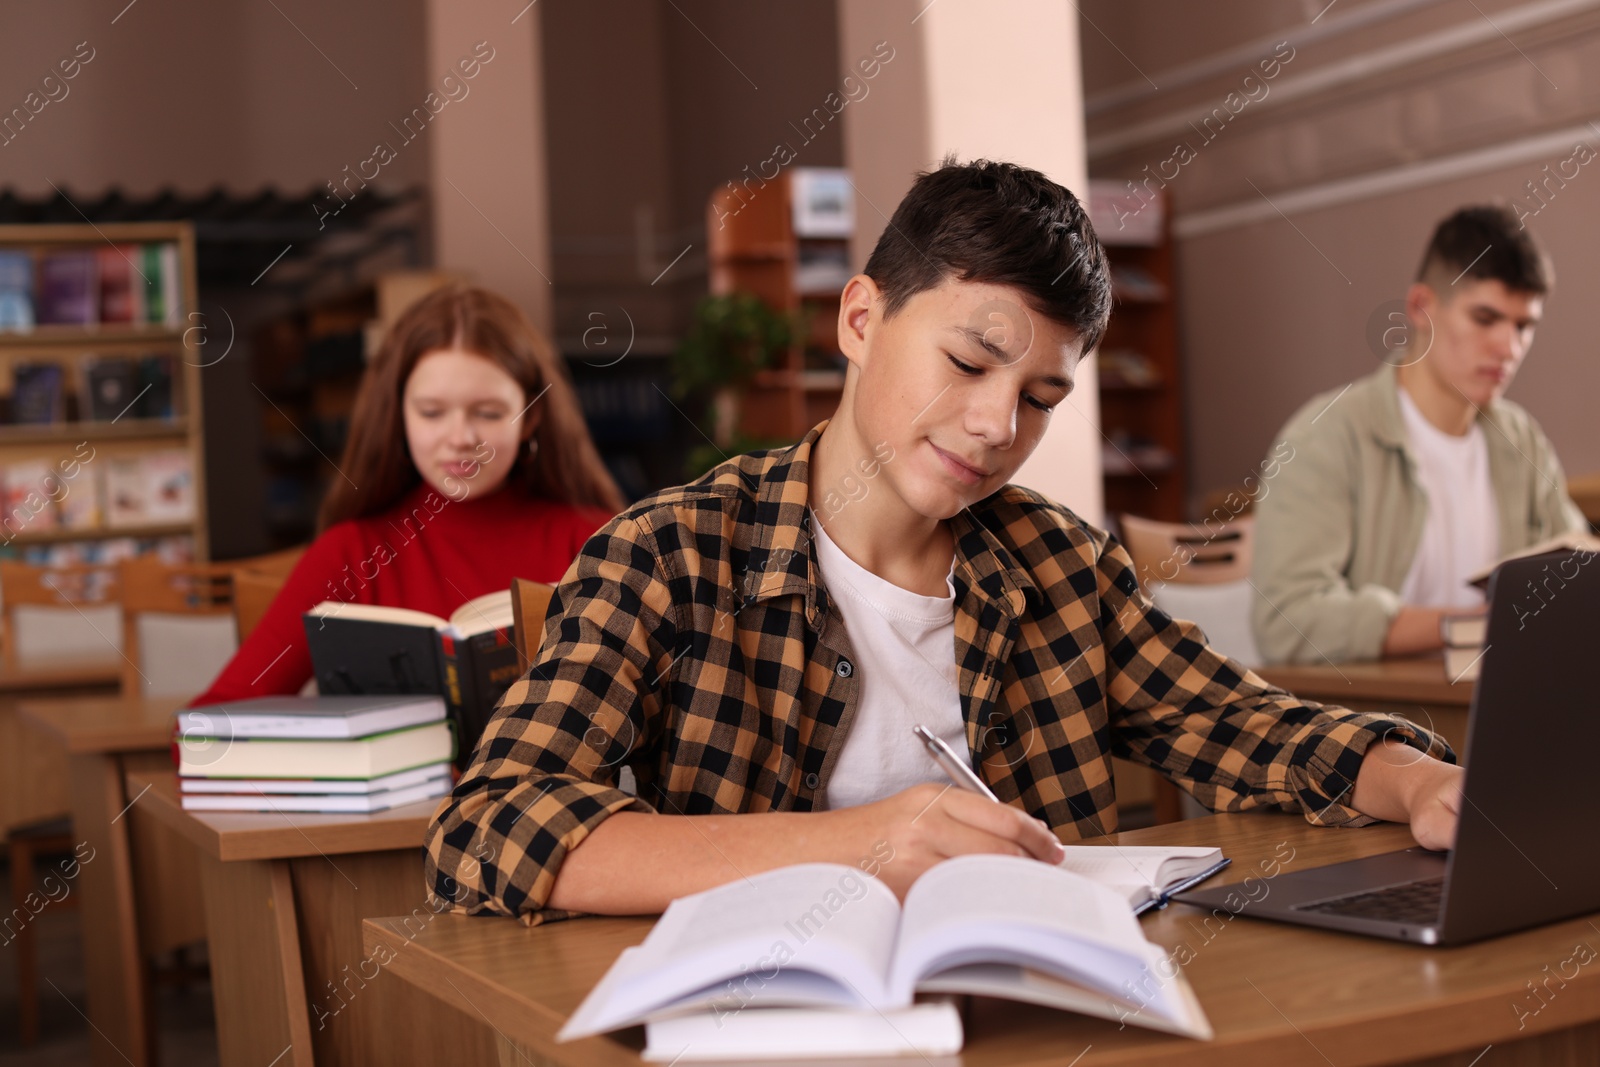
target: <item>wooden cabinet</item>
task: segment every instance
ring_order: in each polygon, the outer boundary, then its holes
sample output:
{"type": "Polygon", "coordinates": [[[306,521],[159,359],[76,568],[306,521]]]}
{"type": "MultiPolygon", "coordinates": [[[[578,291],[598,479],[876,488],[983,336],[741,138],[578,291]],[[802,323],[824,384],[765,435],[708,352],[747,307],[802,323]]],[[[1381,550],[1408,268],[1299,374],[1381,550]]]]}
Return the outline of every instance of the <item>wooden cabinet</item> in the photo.
{"type": "Polygon", "coordinates": [[[844,381],[844,362],[838,346],[837,327],[841,291],[852,273],[848,236],[853,199],[836,197],[837,189],[850,187],[845,173],[833,168],[794,168],[761,185],[758,178],[716,191],[711,198],[707,218],[711,292],[718,295],[747,290],[773,308],[795,317],[797,334],[781,365],[759,372],[742,393],[739,424],[741,434],[783,444],[795,441],[837,408],[844,381]]]}
{"type": "Polygon", "coordinates": [[[1096,231],[1111,264],[1115,305],[1110,324],[1098,350],[1099,391],[1105,511],[1109,516],[1127,513],[1175,523],[1187,519],[1187,441],[1182,388],[1182,366],[1176,316],[1176,293],[1167,200],[1162,192],[1148,193],[1143,200],[1128,191],[1126,183],[1091,181],[1090,212],[1096,231]]]}
{"type": "Polygon", "coordinates": [[[0,392],[6,399],[0,427],[0,553],[40,563],[88,562],[133,551],[160,551],[170,558],[208,558],[200,380],[203,364],[192,226],[183,222],[0,226],[0,392]]]}

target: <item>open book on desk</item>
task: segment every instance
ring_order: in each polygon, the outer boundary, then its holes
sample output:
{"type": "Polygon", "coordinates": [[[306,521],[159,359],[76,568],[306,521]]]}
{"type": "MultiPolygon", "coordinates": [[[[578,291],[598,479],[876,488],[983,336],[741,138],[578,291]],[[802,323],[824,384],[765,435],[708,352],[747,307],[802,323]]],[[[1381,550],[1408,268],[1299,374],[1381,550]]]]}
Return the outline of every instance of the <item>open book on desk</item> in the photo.
{"type": "Polygon", "coordinates": [[[1126,897],[1136,916],[1167,905],[1173,895],[1191,888],[1227,867],[1231,861],[1223,856],[1220,849],[1206,847],[1098,845],[1094,846],[1065,846],[1065,857],[1059,866],[1110,887],[1126,897]]]}
{"type": "Polygon", "coordinates": [[[917,992],[982,994],[1066,1009],[1198,1038],[1211,1038],[1211,1027],[1181,972],[1167,978],[1163,950],[1145,939],[1122,894],[1071,871],[1014,856],[970,855],[944,861],[923,874],[909,890],[903,906],[883,883],[849,866],[807,863],[766,872],[672,902],[643,943],[622,955],[558,1033],[562,1041],[688,1013],[728,1014],[749,1007],[792,1007],[887,1011],[908,1008],[917,992]]]}
{"type": "Polygon", "coordinates": [[[320,602],[302,617],[319,692],[324,695],[365,694],[437,694],[443,697],[457,726],[459,741],[457,765],[464,769],[498,700],[523,671],[514,639],[510,590],[499,590],[467,601],[445,619],[425,612],[398,607],[329,601],[320,602]]]}

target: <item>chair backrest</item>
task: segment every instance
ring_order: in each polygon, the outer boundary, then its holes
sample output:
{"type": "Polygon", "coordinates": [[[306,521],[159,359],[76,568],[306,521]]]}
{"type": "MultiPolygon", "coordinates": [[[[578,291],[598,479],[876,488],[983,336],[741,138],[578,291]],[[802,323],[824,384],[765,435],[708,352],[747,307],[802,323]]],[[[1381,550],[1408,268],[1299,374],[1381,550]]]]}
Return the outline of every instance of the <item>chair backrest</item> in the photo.
{"type": "Polygon", "coordinates": [[[301,545],[290,548],[256,556],[227,561],[226,565],[236,572],[246,571],[256,574],[268,575],[287,578],[306,551],[307,546],[301,545]]]}
{"type": "Polygon", "coordinates": [[[1254,517],[1242,514],[1226,524],[1196,525],[1157,522],[1125,514],[1119,517],[1125,545],[1134,563],[1140,585],[1160,609],[1172,616],[1197,623],[1213,647],[1253,668],[1263,663],[1255,642],[1250,617],[1255,591],[1248,581],[1254,545],[1254,517]]]}
{"type": "Polygon", "coordinates": [[[123,561],[120,565],[125,660],[122,691],[126,697],[190,696],[203,691],[238,648],[233,618],[233,564],[167,564],[150,555],[123,561]]]}
{"type": "Polygon", "coordinates": [[[260,621],[286,582],[287,576],[242,569],[233,572],[233,614],[237,641],[242,644],[260,621]]]}
{"type": "Polygon", "coordinates": [[[122,652],[122,635],[119,574],[114,564],[86,564],[55,567],[37,567],[14,561],[0,561],[0,602],[4,616],[3,659],[9,670],[45,663],[116,661],[122,652]]]}
{"type": "Polygon", "coordinates": [[[543,639],[543,624],[546,612],[555,592],[554,587],[547,584],[514,577],[511,584],[511,593],[513,616],[513,637],[521,659],[522,670],[526,671],[536,656],[543,639]]]}
{"type": "Polygon", "coordinates": [[[1242,515],[1225,524],[1205,525],[1159,522],[1123,513],[1119,518],[1123,543],[1134,563],[1139,581],[1147,590],[1155,583],[1207,584],[1242,580],[1249,576],[1254,544],[1254,517],[1242,515]]]}

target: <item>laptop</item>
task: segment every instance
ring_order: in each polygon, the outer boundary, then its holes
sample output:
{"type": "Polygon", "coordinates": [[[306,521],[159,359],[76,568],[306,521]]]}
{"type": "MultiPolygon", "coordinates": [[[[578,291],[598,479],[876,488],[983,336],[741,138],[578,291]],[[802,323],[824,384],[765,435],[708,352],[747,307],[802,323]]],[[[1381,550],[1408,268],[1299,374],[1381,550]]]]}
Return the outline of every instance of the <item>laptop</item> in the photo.
{"type": "Polygon", "coordinates": [[[1485,647],[1468,717],[1468,760],[1455,848],[1447,853],[1413,848],[1273,877],[1267,894],[1241,908],[1233,886],[1176,893],[1176,902],[1256,917],[1425,944],[1459,944],[1600,910],[1600,850],[1594,847],[1595,826],[1600,825],[1600,792],[1595,771],[1600,743],[1600,559],[1582,552],[1565,552],[1506,562],[1489,579],[1490,606],[1485,647]]]}

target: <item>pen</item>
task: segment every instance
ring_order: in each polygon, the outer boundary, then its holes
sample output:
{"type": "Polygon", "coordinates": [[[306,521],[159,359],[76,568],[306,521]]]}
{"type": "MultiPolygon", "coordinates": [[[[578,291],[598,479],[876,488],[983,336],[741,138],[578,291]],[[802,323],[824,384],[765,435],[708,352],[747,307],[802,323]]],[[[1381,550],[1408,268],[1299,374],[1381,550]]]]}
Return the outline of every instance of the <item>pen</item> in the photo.
{"type": "Polygon", "coordinates": [[[998,803],[998,799],[992,792],[970,768],[943,740],[923,726],[919,724],[913,726],[913,732],[922,743],[930,756],[956,786],[978,794],[998,803]]]}

